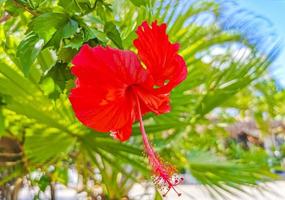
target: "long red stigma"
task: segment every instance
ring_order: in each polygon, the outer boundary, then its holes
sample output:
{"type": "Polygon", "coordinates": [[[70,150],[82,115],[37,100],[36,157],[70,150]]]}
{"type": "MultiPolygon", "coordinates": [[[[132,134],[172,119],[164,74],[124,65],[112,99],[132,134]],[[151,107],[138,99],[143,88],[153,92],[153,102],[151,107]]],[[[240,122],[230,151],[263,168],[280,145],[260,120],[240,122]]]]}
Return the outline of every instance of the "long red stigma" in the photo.
{"type": "Polygon", "coordinates": [[[168,192],[172,189],[176,192],[178,196],[181,196],[181,192],[180,194],[175,188],[175,186],[179,185],[184,179],[180,177],[177,175],[175,167],[169,164],[164,162],[154,150],[149,142],[144,126],[141,111],[139,99],[136,95],[136,101],[138,112],[140,126],[140,130],[142,134],[143,141],[146,155],[147,155],[150,164],[154,175],[153,177],[153,181],[156,186],[162,193],[164,197],[166,196],[168,192]]]}

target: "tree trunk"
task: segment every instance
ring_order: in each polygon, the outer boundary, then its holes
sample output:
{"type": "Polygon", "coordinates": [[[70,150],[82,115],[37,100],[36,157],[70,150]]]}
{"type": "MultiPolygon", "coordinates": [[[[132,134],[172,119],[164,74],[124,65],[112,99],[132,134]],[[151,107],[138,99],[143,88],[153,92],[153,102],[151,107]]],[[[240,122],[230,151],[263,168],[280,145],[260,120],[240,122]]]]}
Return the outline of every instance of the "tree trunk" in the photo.
{"type": "Polygon", "coordinates": [[[51,181],[50,186],[50,190],[51,200],[56,200],[55,195],[55,191],[56,193],[55,188],[55,187],[53,183],[51,181]]]}
{"type": "Polygon", "coordinates": [[[13,190],[11,192],[11,200],[17,200],[18,198],[18,194],[20,190],[22,187],[22,183],[23,183],[21,178],[18,178],[15,183],[14,186],[13,190]]]}

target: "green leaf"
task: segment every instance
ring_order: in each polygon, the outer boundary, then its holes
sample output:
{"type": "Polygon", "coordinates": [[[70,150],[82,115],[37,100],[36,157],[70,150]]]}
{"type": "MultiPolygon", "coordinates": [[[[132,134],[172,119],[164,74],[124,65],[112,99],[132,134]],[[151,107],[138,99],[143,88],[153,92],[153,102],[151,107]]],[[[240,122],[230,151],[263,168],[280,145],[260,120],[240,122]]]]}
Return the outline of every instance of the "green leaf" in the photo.
{"type": "Polygon", "coordinates": [[[113,15],[112,11],[111,4],[109,4],[105,2],[101,1],[103,0],[98,0],[96,3],[96,11],[97,15],[101,18],[102,21],[106,22],[113,19],[114,18],[113,15]]]}
{"type": "Polygon", "coordinates": [[[43,177],[42,175],[39,181],[38,180],[38,185],[40,189],[40,191],[44,192],[49,185],[50,183],[50,179],[47,175],[43,175],[43,177]]]}
{"type": "Polygon", "coordinates": [[[44,40],[39,38],[35,33],[30,33],[22,40],[17,49],[17,56],[19,59],[22,69],[22,70],[26,77],[29,73],[29,71],[31,66],[34,62],[44,45],[44,40]]]}
{"type": "Polygon", "coordinates": [[[77,4],[75,0],[59,0],[59,1],[58,5],[62,7],[65,11],[73,13],[78,13],[82,11],[80,5],[78,3],[77,4]]]}
{"type": "Polygon", "coordinates": [[[46,96],[55,95],[52,93],[54,93],[58,92],[56,91],[56,87],[53,79],[49,77],[46,77],[45,79],[41,81],[41,88],[46,96]]]}
{"type": "MultiPolygon", "coordinates": [[[[5,120],[3,112],[3,109],[0,104],[0,137],[4,134],[5,126],[4,121],[5,123],[4,119],[5,120]]],[[[1,100],[1,96],[0,99],[1,100]]],[[[0,103],[1,105],[1,102],[0,103]]]]}
{"type": "Polygon", "coordinates": [[[97,44],[101,44],[105,45],[105,44],[108,40],[107,41],[107,37],[104,32],[99,31],[96,29],[92,29],[87,27],[83,27],[80,33],[76,33],[74,37],[71,39],[70,39],[69,43],[66,44],[65,47],[69,47],[73,49],[79,49],[82,45],[83,43],[87,42],[92,46],[94,46],[94,42],[95,40],[95,45],[97,44]]]}
{"type": "Polygon", "coordinates": [[[44,39],[45,43],[45,48],[51,46],[55,47],[57,49],[60,45],[60,41],[65,38],[69,38],[75,34],[79,26],[78,27],[78,22],[73,19],[69,18],[67,15],[60,13],[53,13],[49,12],[51,13],[46,13],[39,16],[34,19],[29,25],[29,29],[38,34],[39,37],[44,39]]]}
{"type": "Polygon", "coordinates": [[[64,63],[69,63],[75,55],[77,52],[77,50],[72,48],[60,48],[57,55],[58,55],[58,59],[64,63]]]}
{"type": "Polygon", "coordinates": [[[0,62],[0,73],[5,77],[7,77],[5,79],[1,77],[0,79],[0,83],[1,82],[5,81],[6,83],[0,85],[1,91],[1,92],[5,90],[6,88],[7,93],[5,92],[7,95],[12,95],[10,96],[21,94],[26,95],[24,94],[35,95],[38,91],[38,90],[35,86],[30,80],[26,78],[21,74],[10,66],[9,67],[6,63],[0,62]]]}
{"type": "Polygon", "coordinates": [[[267,168],[263,166],[258,163],[240,163],[235,161],[227,160],[221,158],[214,154],[210,152],[200,151],[192,151],[187,154],[189,162],[190,160],[188,167],[194,177],[199,181],[204,184],[214,185],[218,185],[222,183],[231,187],[240,187],[240,185],[254,185],[258,181],[264,181],[270,178],[278,178],[274,173],[269,172],[267,168]]]}
{"type": "Polygon", "coordinates": [[[66,38],[68,38],[76,33],[77,29],[78,29],[78,25],[77,21],[73,20],[74,19],[69,19],[67,23],[63,28],[63,36],[61,37],[66,38]]]}
{"type": "Polygon", "coordinates": [[[45,128],[41,128],[43,129],[34,130],[27,133],[26,135],[24,147],[25,147],[25,154],[29,160],[31,162],[35,164],[45,164],[54,162],[57,159],[61,159],[69,152],[73,145],[76,139],[72,137],[64,132],[49,128],[49,129],[45,128]]]}
{"type": "Polygon", "coordinates": [[[66,185],[68,184],[68,169],[61,167],[56,167],[56,168],[53,174],[53,178],[58,182],[63,184],[66,185]]]}
{"type": "Polygon", "coordinates": [[[145,1],[147,0],[129,0],[136,6],[145,6],[147,2],[145,1]]]}
{"type": "Polygon", "coordinates": [[[106,22],[106,23],[104,27],[104,31],[108,37],[118,48],[123,49],[122,38],[121,40],[120,34],[117,28],[114,23],[110,22],[106,22]]]}
{"type": "Polygon", "coordinates": [[[87,27],[84,27],[83,30],[84,36],[84,40],[87,41],[91,39],[97,38],[97,39],[103,43],[106,43],[107,41],[107,35],[106,37],[105,33],[93,28],[92,29],[87,27]]]}
{"type": "Polygon", "coordinates": [[[67,65],[68,64],[62,63],[56,63],[56,65],[55,65],[45,73],[44,78],[44,79],[50,77],[54,80],[55,84],[56,84],[61,88],[59,89],[64,90],[66,83],[69,80],[73,77],[71,74],[70,70],[67,65]]]}
{"type": "Polygon", "coordinates": [[[41,3],[45,2],[42,0],[30,0],[28,1],[32,8],[35,9],[39,7],[41,3]]]}
{"type": "MultiPolygon", "coordinates": [[[[46,44],[49,41],[57,30],[66,24],[67,20],[68,20],[68,16],[64,14],[60,13],[55,13],[49,12],[51,13],[45,13],[37,17],[33,20],[31,22],[29,25],[30,30],[38,34],[39,37],[44,39],[46,44]]],[[[68,27],[67,30],[69,29],[68,27]]]]}
{"type": "Polygon", "coordinates": [[[82,45],[84,43],[84,39],[82,35],[83,34],[76,34],[69,42],[69,43],[65,45],[65,47],[75,49],[79,49],[82,45]]]}
{"type": "Polygon", "coordinates": [[[70,20],[66,21],[66,24],[63,24],[62,27],[57,28],[56,32],[53,34],[51,38],[45,46],[45,48],[51,46],[52,46],[56,49],[58,49],[60,45],[61,40],[65,38],[68,38],[74,35],[76,32],[78,28],[78,22],[72,19],[68,19],[70,20]]]}

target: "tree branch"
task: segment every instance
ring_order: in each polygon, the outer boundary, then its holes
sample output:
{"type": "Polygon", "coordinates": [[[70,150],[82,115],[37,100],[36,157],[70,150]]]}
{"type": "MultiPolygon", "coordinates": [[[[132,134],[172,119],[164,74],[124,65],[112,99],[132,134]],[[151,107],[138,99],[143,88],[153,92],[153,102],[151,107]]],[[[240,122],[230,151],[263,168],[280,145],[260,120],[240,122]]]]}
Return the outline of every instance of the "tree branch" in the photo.
{"type": "Polygon", "coordinates": [[[5,22],[12,16],[7,12],[5,12],[4,17],[3,15],[0,19],[0,24],[5,22]]]}
{"type": "Polygon", "coordinates": [[[39,15],[39,13],[30,9],[30,8],[24,5],[16,0],[12,0],[15,6],[19,8],[21,8],[33,15],[35,16],[39,15]]]}

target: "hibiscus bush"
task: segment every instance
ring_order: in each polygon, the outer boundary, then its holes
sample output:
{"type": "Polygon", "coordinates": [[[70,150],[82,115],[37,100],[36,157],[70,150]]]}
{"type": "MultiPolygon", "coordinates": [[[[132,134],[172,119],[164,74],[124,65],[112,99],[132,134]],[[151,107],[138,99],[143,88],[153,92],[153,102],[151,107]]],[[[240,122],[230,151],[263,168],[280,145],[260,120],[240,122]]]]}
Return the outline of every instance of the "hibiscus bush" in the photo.
{"type": "MultiPolygon", "coordinates": [[[[262,145],[255,144],[248,148],[244,148],[235,139],[228,127],[239,120],[250,118],[256,121],[263,135],[270,133],[269,122],[285,115],[285,107],[280,103],[285,94],[268,76],[267,70],[278,54],[279,49],[276,37],[272,37],[270,30],[256,31],[264,24],[261,19],[246,11],[241,10],[233,2],[204,0],[200,1],[142,0],[2,0],[0,11],[0,144],[0,181],[1,195],[15,200],[22,186],[38,187],[35,199],[40,198],[41,192],[50,191],[52,200],[55,196],[56,184],[61,184],[74,189],[79,193],[85,192],[88,197],[93,198],[117,199],[128,198],[129,192],[135,183],[151,182],[151,176],[157,174],[156,164],[164,166],[158,170],[160,176],[166,171],[176,175],[191,174],[194,179],[205,186],[213,196],[222,195],[219,191],[223,190],[234,195],[244,185],[252,185],[278,178],[271,170],[280,168],[279,162],[267,162],[273,159],[267,154],[262,145]],[[142,112],[133,114],[132,96],[127,96],[128,101],[121,104],[122,107],[108,107],[100,108],[104,114],[94,117],[99,99],[101,105],[112,101],[112,90],[117,91],[116,85],[123,77],[128,82],[137,71],[131,71],[139,65],[143,77],[150,76],[154,79],[151,84],[142,78],[139,83],[143,89],[136,93],[142,112]],[[110,66],[116,70],[124,64],[130,67],[127,76],[120,68],[120,73],[112,74],[113,70],[107,70],[100,65],[110,66]],[[94,62],[98,69],[82,71],[78,66],[86,66],[94,62]],[[147,34],[141,37],[138,28],[143,22],[148,25],[140,29],[147,34]],[[124,121],[128,121],[127,131],[119,129],[124,121]],[[174,51],[175,63],[166,64],[174,51]],[[137,121],[142,118],[143,112],[144,132],[137,121]],[[151,142],[142,141],[141,130],[151,142]],[[155,25],[161,28],[159,34],[154,35],[155,25]],[[76,93],[75,88],[83,87],[81,93],[76,93]],[[76,183],[72,182],[72,175],[76,174],[76,183]],[[166,164],[161,160],[174,165],[175,169],[166,164]],[[133,43],[140,36],[142,41],[133,43]],[[90,82],[97,87],[90,89],[90,82]],[[124,57],[112,60],[112,56],[124,57]],[[151,60],[146,54],[153,54],[151,60]],[[114,136],[122,141],[114,139],[110,134],[114,136]]],[[[164,193],[158,187],[154,198],[161,199],[160,193],[164,193]]]]}

